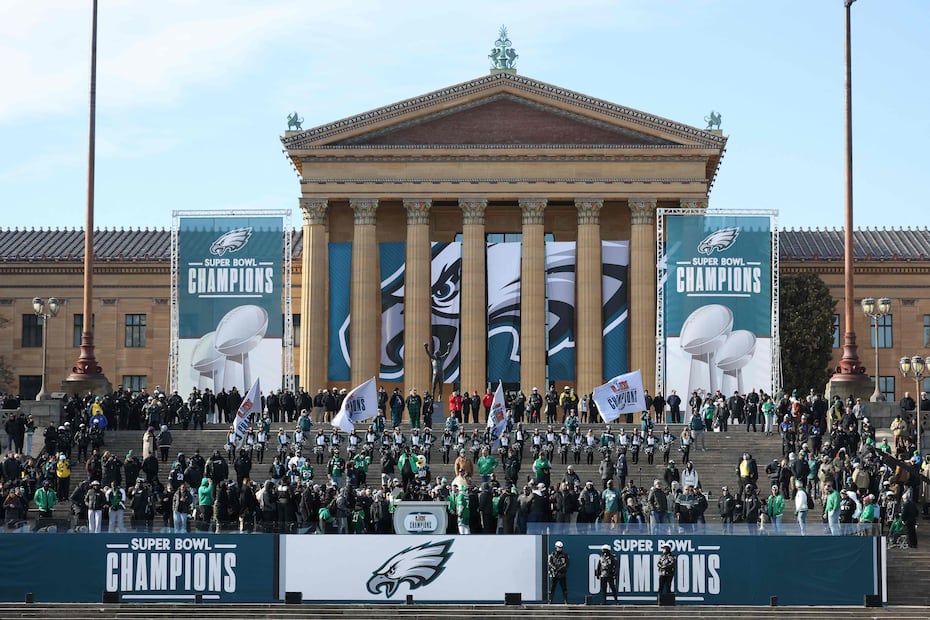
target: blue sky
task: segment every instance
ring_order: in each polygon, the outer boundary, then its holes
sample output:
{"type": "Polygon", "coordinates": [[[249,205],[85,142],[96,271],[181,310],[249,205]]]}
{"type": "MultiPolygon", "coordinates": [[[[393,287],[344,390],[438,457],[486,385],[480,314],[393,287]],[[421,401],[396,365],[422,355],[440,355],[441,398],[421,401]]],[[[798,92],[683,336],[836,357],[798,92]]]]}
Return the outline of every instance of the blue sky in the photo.
{"type": "MultiPolygon", "coordinates": [[[[508,26],[520,74],[700,128],[709,110],[719,110],[730,142],[709,201],[713,208],[778,209],[780,227],[841,227],[844,207],[844,0],[555,0],[462,1],[290,0],[101,0],[98,56],[96,226],[169,228],[173,209],[293,209],[293,224],[300,226],[298,178],[280,149],[287,113],[297,110],[308,128],[487,74],[487,55],[502,23],[508,26]]],[[[0,227],[83,227],[85,203],[90,20],[90,0],[2,0],[0,16],[0,227]]],[[[856,228],[926,226],[925,185],[930,164],[930,91],[930,3],[925,0],[860,0],[853,5],[853,85],[856,228]]]]}

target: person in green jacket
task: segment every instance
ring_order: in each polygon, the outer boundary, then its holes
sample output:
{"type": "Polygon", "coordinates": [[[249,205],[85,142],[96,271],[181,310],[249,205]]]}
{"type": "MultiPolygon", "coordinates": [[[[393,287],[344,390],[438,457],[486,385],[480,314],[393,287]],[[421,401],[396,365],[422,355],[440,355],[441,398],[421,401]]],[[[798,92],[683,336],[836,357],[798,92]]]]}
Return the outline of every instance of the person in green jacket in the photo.
{"type": "Polygon", "coordinates": [[[766,503],[766,513],[771,519],[775,531],[780,533],[782,522],[783,514],[785,506],[785,499],[780,493],[777,485],[773,485],[771,489],[771,494],[766,503]]]}
{"type": "Polygon", "coordinates": [[[482,482],[488,482],[492,473],[499,463],[495,457],[489,455],[489,451],[487,448],[483,448],[480,456],[477,462],[478,469],[482,482]]]}
{"type": "Polygon", "coordinates": [[[41,488],[37,489],[34,495],[33,500],[42,517],[52,517],[52,509],[57,503],[57,494],[51,487],[50,480],[45,479],[41,488]]]}
{"type": "Polygon", "coordinates": [[[410,393],[406,400],[406,406],[412,428],[416,429],[420,428],[420,415],[422,408],[422,398],[418,394],[416,389],[411,389],[410,393]]]}
{"type": "Polygon", "coordinates": [[[541,453],[539,457],[534,462],[533,466],[536,478],[535,479],[537,484],[541,483],[545,484],[547,489],[551,486],[550,481],[551,462],[541,453]]]}
{"type": "Polygon", "coordinates": [[[213,516],[214,494],[214,486],[210,478],[204,477],[198,490],[198,513],[202,521],[206,522],[210,522],[213,516]]]}
{"type": "Polygon", "coordinates": [[[840,493],[835,489],[831,483],[827,483],[824,488],[826,497],[823,516],[827,519],[831,535],[837,536],[840,532],[839,516],[840,508],[840,493]]]}
{"type": "Polygon", "coordinates": [[[460,488],[459,492],[455,497],[455,511],[457,518],[458,528],[459,534],[465,535],[470,534],[470,508],[468,494],[468,486],[463,484],[460,488]]]}

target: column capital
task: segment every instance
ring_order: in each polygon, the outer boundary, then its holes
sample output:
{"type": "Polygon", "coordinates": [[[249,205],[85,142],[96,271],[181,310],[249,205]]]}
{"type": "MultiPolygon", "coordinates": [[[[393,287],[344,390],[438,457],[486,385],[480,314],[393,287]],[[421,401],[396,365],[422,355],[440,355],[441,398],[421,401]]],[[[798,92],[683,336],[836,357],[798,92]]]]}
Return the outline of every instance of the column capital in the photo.
{"type": "Polygon", "coordinates": [[[580,199],[575,199],[575,206],[577,210],[578,224],[599,224],[599,213],[603,206],[603,199],[599,198],[584,198],[580,199]]]}
{"type": "Polygon", "coordinates": [[[466,225],[472,224],[485,225],[485,213],[488,201],[484,198],[468,198],[466,199],[459,199],[459,205],[463,214],[463,224],[466,225]]]}
{"type": "Polygon", "coordinates": [[[645,199],[629,199],[628,204],[631,213],[631,225],[653,225],[655,220],[655,214],[657,201],[653,198],[647,198],[645,199]]]}
{"type": "Polygon", "coordinates": [[[355,225],[376,224],[376,212],[378,205],[378,199],[350,199],[350,206],[354,212],[354,221],[355,225]]]}
{"type": "Polygon", "coordinates": [[[544,214],[547,204],[547,199],[532,198],[526,199],[519,199],[518,203],[520,207],[522,215],[522,221],[523,225],[528,225],[535,224],[539,225],[544,224],[544,214]]]}
{"type": "Polygon", "coordinates": [[[429,213],[432,203],[432,199],[404,199],[403,202],[407,215],[407,225],[416,225],[429,224],[429,213]]]}
{"type": "Polygon", "coordinates": [[[299,202],[305,225],[323,224],[327,224],[328,214],[328,200],[324,198],[301,198],[299,202]]]}
{"type": "Polygon", "coordinates": [[[690,198],[681,198],[680,201],[680,207],[687,209],[706,209],[708,205],[707,199],[705,198],[696,199],[690,198]]]}

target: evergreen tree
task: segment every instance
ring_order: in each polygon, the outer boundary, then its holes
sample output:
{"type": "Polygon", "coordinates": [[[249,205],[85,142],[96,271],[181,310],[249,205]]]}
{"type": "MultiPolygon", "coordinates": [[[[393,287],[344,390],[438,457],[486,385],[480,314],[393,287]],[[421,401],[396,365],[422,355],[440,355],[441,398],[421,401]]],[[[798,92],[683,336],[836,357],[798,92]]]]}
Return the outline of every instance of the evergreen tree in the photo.
{"type": "Polygon", "coordinates": [[[803,273],[796,276],[783,278],[780,284],[779,317],[782,375],[782,388],[788,392],[795,388],[805,394],[810,387],[818,392],[822,391],[832,373],[829,365],[832,354],[834,309],[835,303],[828,288],[818,275],[813,273],[803,273]]]}

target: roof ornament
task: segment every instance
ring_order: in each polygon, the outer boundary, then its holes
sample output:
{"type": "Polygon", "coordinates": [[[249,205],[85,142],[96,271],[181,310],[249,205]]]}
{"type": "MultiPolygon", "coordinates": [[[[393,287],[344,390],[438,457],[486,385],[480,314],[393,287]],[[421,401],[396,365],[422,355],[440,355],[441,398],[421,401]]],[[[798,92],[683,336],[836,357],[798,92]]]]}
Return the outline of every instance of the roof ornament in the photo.
{"type": "Polygon", "coordinates": [[[299,131],[303,128],[301,126],[304,119],[298,116],[296,111],[291,114],[287,116],[288,126],[288,130],[295,130],[299,131]]]}
{"type": "Polygon", "coordinates": [[[721,114],[713,110],[712,109],[708,116],[705,116],[704,119],[707,124],[706,130],[714,130],[712,129],[720,130],[722,119],[721,114]]]}
{"type": "Polygon", "coordinates": [[[517,60],[518,56],[508,36],[507,27],[502,25],[499,32],[499,37],[495,42],[495,46],[489,55],[491,62],[491,74],[503,72],[512,73],[516,73],[515,61],[517,60]]]}

